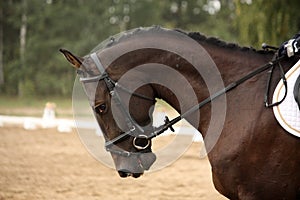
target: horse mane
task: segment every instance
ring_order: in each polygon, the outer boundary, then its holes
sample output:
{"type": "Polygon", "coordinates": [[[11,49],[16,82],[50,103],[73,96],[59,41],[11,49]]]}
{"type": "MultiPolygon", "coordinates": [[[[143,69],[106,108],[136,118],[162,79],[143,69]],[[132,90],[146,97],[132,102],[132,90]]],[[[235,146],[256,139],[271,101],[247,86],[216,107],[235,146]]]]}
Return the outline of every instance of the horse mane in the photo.
{"type": "Polygon", "coordinates": [[[274,53],[274,51],[264,50],[258,50],[252,47],[242,47],[235,43],[229,43],[219,39],[215,37],[208,37],[203,34],[199,32],[186,32],[180,29],[176,29],[170,30],[162,28],[159,26],[151,26],[153,27],[143,28],[137,28],[120,34],[116,37],[111,37],[109,42],[104,46],[107,47],[113,46],[123,41],[124,40],[128,39],[136,34],[143,32],[160,31],[175,31],[179,32],[188,36],[199,43],[199,42],[203,42],[209,44],[215,45],[219,47],[230,49],[232,50],[249,51],[255,52],[263,54],[270,53],[274,53]]]}
{"type": "Polygon", "coordinates": [[[255,50],[253,48],[247,47],[242,47],[235,43],[228,43],[215,37],[208,37],[198,32],[190,32],[186,33],[189,37],[197,41],[199,41],[206,42],[206,43],[215,45],[221,47],[231,49],[251,50],[255,50]]]}
{"type": "Polygon", "coordinates": [[[219,47],[235,50],[248,51],[256,52],[259,53],[263,54],[268,53],[274,53],[273,51],[265,50],[258,50],[252,47],[249,47],[241,46],[235,43],[226,42],[215,37],[208,37],[198,32],[189,32],[187,33],[181,30],[175,30],[184,33],[190,37],[198,42],[206,42],[204,43],[215,45],[219,47]]]}

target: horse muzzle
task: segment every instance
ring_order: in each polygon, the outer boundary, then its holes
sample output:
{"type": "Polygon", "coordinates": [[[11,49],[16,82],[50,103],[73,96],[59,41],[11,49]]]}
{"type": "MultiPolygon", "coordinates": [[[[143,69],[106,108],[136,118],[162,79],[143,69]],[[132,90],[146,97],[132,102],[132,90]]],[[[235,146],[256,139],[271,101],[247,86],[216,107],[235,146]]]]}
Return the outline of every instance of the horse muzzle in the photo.
{"type": "Polygon", "coordinates": [[[152,166],[156,159],[156,155],[152,152],[146,152],[148,153],[143,153],[136,155],[132,155],[128,157],[119,157],[115,163],[116,164],[116,168],[120,177],[125,178],[131,176],[135,178],[142,176],[145,170],[149,170],[151,166],[152,166]]]}

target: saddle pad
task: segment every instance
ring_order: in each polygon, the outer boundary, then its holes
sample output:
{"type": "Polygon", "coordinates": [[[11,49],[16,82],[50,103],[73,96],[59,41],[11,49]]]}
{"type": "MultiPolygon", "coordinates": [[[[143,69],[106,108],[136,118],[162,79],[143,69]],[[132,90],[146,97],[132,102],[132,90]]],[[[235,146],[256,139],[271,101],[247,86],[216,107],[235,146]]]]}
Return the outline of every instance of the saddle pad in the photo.
{"type": "MultiPolygon", "coordinates": [[[[288,132],[294,135],[295,136],[300,137],[300,111],[298,106],[294,98],[293,92],[295,83],[300,73],[300,59],[285,75],[287,80],[288,90],[286,98],[282,103],[277,106],[273,106],[273,111],[276,118],[280,125],[288,132]]],[[[273,98],[273,102],[277,102],[281,100],[283,97],[285,92],[285,88],[282,81],[280,81],[277,86],[274,92],[273,98]]]]}

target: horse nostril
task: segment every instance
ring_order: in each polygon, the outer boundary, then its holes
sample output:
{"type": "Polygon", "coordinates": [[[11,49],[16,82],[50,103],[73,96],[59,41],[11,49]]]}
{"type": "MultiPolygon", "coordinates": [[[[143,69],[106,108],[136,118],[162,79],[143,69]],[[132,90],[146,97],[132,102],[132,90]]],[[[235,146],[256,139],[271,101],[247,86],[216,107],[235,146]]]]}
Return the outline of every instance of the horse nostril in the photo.
{"type": "Polygon", "coordinates": [[[125,169],[120,169],[122,170],[118,170],[119,176],[123,178],[125,178],[131,175],[131,171],[130,173],[129,171],[125,169]]]}
{"type": "Polygon", "coordinates": [[[141,177],[140,176],[144,173],[133,173],[128,170],[124,169],[120,169],[122,170],[118,170],[119,175],[120,177],[125,178],[131,176],[135,178],[141,177]]]}
{"type": "Polygon", "coordinates": [[[133,172],[132,177],[137,178],[141,176],[143,174],[141,173],[134,173],[133,172]]]}

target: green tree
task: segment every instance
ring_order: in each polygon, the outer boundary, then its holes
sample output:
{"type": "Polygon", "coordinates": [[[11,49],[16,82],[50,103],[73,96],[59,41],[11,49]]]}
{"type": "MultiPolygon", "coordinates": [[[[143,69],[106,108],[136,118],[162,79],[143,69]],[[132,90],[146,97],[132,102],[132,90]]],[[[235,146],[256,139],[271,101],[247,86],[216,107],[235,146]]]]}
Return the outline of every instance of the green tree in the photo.
{"type": "Polygon", "coordinates": [[[11,0],[7,1],[1,1],[1,7],[3,7],[3,19],[4,19],[1,23],[3,30],[3,65],[4,85],[0,86],[1,91],[7,94],[17,94],[19,80],[20,78],[21,72],[19,68],[20,64],[20,49],[19,38],[21,22],[21,1],[14,1],[11,0]]]}
{"type": "Polygon", "coordinates": [[[71,49],[81,55],[87,54],[92,47],[98,42],[102,40],[111,32],[108,20],[103,20],[107,18],[106,5],[102,2],[91,0],[86,5],[86,1],[78,0],[49,0],[45,1],[37,0],[26,0],[28,5],[24,8],[23,1],[19,0],[11,0],[4,3],[6,8],[4,11],[5,20],[3,24],[4,30],[4,72],[6,80],[5,84],[1,90],[8,94],[18,94],[19,96],[23,94],[40,95],[70,95],[75,76],[74,69],[66,67],[65,61],[59,53],[58,48],[65,47],[71,49]],[[26,13],[26,34],[23,38],[27,42],[22,44],[19,38],[22,26],[24,27],[24,22],[21,17],[26,13]]]}
{"type": "Polygon", "coordinates": [[[68,66],[63,57],[57,50],[63,47],[71,50],[80,55],[85,55],[99,43],[105,39],[110,35],[118,33],[123,30],[138,26],[151,25],[151,20],[158,2],[154,3],[149,0],[142,1],[128,0],[103,0],[105,1],[91,0],[87,1],[81,0],[10,0],[2,2],[4,5],[4,20],[3,24],[4,30],[4,73],[6,80],[5,85],[1,87],[2,93],[11,94],[22,96],[23,94],[40,95],[70,95],[75,75],[74,69],[68,66]],[[21,29],[27,31],[23,35],[21,42],[20,38],[21,29]],[[27,15],[24,22],[24,12],[27,15]],[[144,15],[144,21],[140,15],[144,15]],[[24,2],[28,4],[24,7],[24,2]]]}
{"type": "Polygon", "coordinates": [[[74,79],[76,74],[58,51],[59,48],[67,48],[79,55],[86,55],[98,44],[105,39],[122,31],[142,26],[160,25],[167,28],[178,28],[188,31],[198,31],[207,35],[216,36],[228,41],[238,42],[244,45],[253,45],[257,48],[263,41],[277,46],[298,31],[300,24],[299,4],[294,0],[281,1],[277,0],[268,1],[258,0],[168,0],[161,1],[155,0],[37,0],[6,0],[0,2],[0,83],[2,73],[4,77],[4,84],[0,85],[0,93],[15,95],[63,95],[67,96],[71,95],[74,79]],[[27,30],[23,34],[21,30],[27,30]],[[1,33],[3,33],[3,37],[1,41],[1,33]]]}
{"type": "Polygon", "coordinates": [[[298,0],[288,0],[284,1],[278,0],[234,0],[235,6],[235,26],[238,33],[238,38],[241,43],[247,45],[253,45],[256,47],[260,47],[263,41],[276,46],[281,44],[280,43],[288,39],[298,32],[300,27],[300,5],[298,0]]]}
{"type": "Polygon", "coordinates": [[[0,85],[3,85],[4,83],[4,79],[3,62],[3,45],[4,47],[3,42],[3,24],[4,20],[3,13],[3,6],[1,1],[0,3],[0,85]]]}

